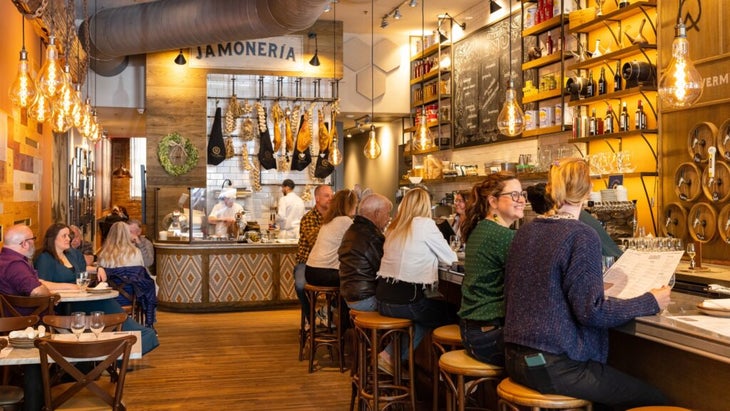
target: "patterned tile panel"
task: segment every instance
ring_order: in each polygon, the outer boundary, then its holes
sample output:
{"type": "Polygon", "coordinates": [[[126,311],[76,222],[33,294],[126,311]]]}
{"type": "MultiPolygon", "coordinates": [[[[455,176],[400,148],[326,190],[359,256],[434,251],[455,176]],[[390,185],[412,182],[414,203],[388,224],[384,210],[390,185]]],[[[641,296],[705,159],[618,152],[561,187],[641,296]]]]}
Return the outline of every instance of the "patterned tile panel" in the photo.
{"type": "Polygon", "coordinates": [[[210,302],[268,301],[273,299],[272,287],[273,271],[271,254],[221,254],[219,255],[210,255],[209,283],[210,287],[210,302]]]}
{"type": "Polygon", "coordinates": [[[280,280],[279,291],[280,293],[279,300],[293,300],[297,298],[294,288],[294,282],[293,271],[296,264],[296,253],[291,253],[289,254],[280,254],[281,259],[280,266],[280,280]]]}
{"type": "Polygon", "coordinates": [[[162,301],[176,303],[197,303],[202,302],[201,294],[202,274],[202,257],[199,255],[187,255],[165,254],[159,253],[157,257],[158,275],[163,277],[157,280],[169,286],[160,288],[158,298],[162,301]]]}

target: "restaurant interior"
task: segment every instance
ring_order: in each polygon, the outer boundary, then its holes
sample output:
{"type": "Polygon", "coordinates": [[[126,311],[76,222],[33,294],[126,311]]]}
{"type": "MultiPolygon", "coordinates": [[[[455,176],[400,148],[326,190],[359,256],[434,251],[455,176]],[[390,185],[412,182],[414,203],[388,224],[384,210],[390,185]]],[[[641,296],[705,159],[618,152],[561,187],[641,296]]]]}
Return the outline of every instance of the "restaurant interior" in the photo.
{"type": "MultiPolygon", "coordinates": [[[[373,408],[367,389],[354,333],[337,337],[338,343],[302,356],[303,345],[311,345],[295,289],[298,237],[280,232],[277,215],[283,180],[291,180],[307,211],[314,208],[316,186],[381,193],[397,206],[409,191],[423,187],[431,194],[434,221],[453,220],[455,195],[501,170],[515,173],[523,188],[547,181],[550,168],[563,158],[582,157],[589,163],[593,189],[583,208],[594,216],[620,248],[654,252],[681,244],[672,272],[672,302],[664,314],[638,318],[611,330],[609,364],[658,386],[676,405],[695,410],[728,410],[724,383],[730,379],[730,318],[730,306],[718,313],[703,306],[703,300],[730,296],[730,82],[730,34],[724,18],[730,5],[718,0],[374,0],[4,0],[0,4],[4,45],[0,58],[0,118],[0,243],[10,228],[23,223],[40,239],[54,222],[78,226],[84,240],[100,251],[111,224],[112,209],[123,209],[127,218],[139,221],[156,254],[150,271],[156,283],[158,349],[129,361],[123,400],[129,410],[224,409],[347,409],[354,398],[373,408]],[[227,232],[208,221],[213,208],[229,193],[242,210],[227,232]],[[337,351],[346,353],[345,370],[337,359],[337,351]]],[[[440,342],[429,334],[416,351],[411,378],[395,385],[410,387],[414,399],[403,408],[445,410],[450,398],[465,394],[440,382],[438,357],[430,351],[440,342]]],[[[441,298],[460,304],[463,261],[438,268],[441,298]]],[[[477,390],[477,400],[495,409],[499,397],[495,388],[477,390]]],[[[536,217],[528,204],[515,230],[536,217]]]]}

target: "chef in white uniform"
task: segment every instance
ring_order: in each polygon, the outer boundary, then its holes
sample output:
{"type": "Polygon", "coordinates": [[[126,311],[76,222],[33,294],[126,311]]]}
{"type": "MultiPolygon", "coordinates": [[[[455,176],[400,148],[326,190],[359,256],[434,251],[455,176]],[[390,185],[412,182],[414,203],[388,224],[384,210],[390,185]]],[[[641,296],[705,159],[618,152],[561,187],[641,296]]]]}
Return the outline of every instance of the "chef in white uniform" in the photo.
{"type": "Polygon", "coordinates": [[[281,187],[283,196],[278,200],[277,209],[277,221],[280,231],[279,237],[292,239],[297,238],[299,233],[300,221],[305,212],[305,208],[303,200],[297,194],[293,192],[295,184],[291,179],[285,179],[282,183],[281,187]]]}
{"type": "MultiPolygon", "coordinates": [[[[235,202],[236,194],[237,193],[235,188],[228,188],[221,191],[219,198],[220,201],[214,206],[208,217],[208,222],[215,225],[215,235],[221,237],[227,236],[228,232],[228,227],[236,222],[236,214],[243,211],[243,207],[239,204],[235,202]]],[[[244,218],[243,224],[246,225],[245,215],[244,218]]]]}

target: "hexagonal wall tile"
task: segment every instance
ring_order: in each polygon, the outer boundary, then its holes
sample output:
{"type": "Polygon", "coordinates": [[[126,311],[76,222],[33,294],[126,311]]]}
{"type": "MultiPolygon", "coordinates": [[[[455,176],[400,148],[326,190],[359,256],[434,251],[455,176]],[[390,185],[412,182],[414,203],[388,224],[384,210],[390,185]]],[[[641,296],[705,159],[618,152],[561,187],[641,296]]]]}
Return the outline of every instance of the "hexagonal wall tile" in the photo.
{"type": "Polygon", "coordinates": [[[398,53],[398,45],[387,39],[383,39],[375,45],[374,54],[374,64],[387,73],[399,67],[400,63],[400,57],[398,53]]]}
{"type": "Polygon", "coordinates": [[[353,37],[344,43],[344,63],[346,67],[356,72],[370,65],[370,45],[364,42],[357,37],[353,37]]]}
{"type": "Polygon", "coordinates": [[[371,67],[367,67],[367,68],[357,73],[356,89],[358,93],[368,99],[374,99],[382,96],[385,92],[386,82],[386,74],[376,67],[372,75],[372,83],[371,80],[371,67]]]}

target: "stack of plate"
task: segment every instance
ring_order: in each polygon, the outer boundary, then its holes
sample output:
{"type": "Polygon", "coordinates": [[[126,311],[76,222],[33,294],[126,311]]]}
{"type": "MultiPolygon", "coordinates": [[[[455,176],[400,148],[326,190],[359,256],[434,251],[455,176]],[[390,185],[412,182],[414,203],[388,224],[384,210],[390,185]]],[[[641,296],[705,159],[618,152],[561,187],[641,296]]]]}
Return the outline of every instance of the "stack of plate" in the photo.
{"type": "Polygon", "coordinates": [[[9,338],[9,343],[12,347],[21,349],[34,348],[35,348],[34,343],[35,338],[9,338]]]}
{"type": "Polygon", "coordinates": [[[713,316],[722,317],[730,317],[730,299],[717,299],[713,300],[705,300],[701,303],[697,305],[699,311],[705,314],[713,316]]]}
{"type": "Polygon", "coordinates": [[[617,194],[615,189],[603,189],[605,190],[601,190],[601,199],[603,202],[612,201],[617,201],[617,194]]]}

